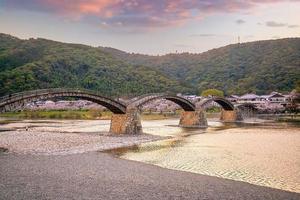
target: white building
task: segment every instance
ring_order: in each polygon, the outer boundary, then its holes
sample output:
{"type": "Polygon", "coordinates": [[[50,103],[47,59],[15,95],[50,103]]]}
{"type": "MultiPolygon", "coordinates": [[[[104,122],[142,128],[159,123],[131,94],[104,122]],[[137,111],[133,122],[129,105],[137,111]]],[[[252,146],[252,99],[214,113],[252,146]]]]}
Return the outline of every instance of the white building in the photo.
{"type": "Polygon", "coordinates": [[[291,95],[284,95],[280,93],[276,92],[272,92],[271,94],[267,95],[261,95],[261,96],[254,94],[246,94],[239,97],[235,95],[232,95],[227,98],[227,99],[233,103],[243,104],[246,103],[257,104],[255,105],[266,107],[272,107],[276,106],[283,107],[288,104],[291,100],[291,95]]]}
{"type": "Polygon", "coordinates": [[[263,102],[264,100],[264,98],[255,94],[247,94],[240,96],[236,102],[240,104],[245,103],[259,104],[263,102]]]}
{"type": "Polygon", "coordinates": [[[289,95],[284,95],[280,93],[276,92],[273,92],[269,95],[264,95],[260,96],[263,97],[265,101],[267,101],[271,103],[283,104],[287,104],[291,99],[291,96],[289,95]]]}

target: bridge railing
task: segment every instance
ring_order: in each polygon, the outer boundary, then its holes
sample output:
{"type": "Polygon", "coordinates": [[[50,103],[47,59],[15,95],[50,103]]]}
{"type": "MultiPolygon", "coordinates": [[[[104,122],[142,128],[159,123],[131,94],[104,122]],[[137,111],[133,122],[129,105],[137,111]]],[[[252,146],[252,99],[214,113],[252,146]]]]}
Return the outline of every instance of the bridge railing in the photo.
{"type": "MultiPolygon", "coordinates": [[[[15,98],[29,95],[34,94],[38,91],[43,91],[41,90],[37,90],[33,91],[26,91],[12,94],[6,95],[1,97],[0,100],[1,101],[7,100],[15,98]]],[[[48,89],[44,89],[42,90],[46,90],[48,89]]]]}
{"type": "Polygon", "coordinates": [[[164,93],[149,93],[147,94],[141,95],[133,98],[129,101],[129,105],[130,104],[134,102],[138,101],[146,97],[151,96],[158,96],[167,95],[164,93]]]}
{"type": "MultiPolygon", "coordinates": [[[[51,88],[49,89],[42,89],[27,91],[11,94],[0,97],[0,104],[6,103],[12,101],[19,99],[26,98],[33,96],[40,96],[48,94],[67,92],[73,93],[84,93],[90,95],[103,97],[112,100],[110,101],[120,102],[117,100],[106,97],[101,94],[97,92],[85,89],[81,89],[77,88],[73,89],[74,88],[51,88]]],[[[141,100],[141,99],[149,97],[150,98],[154,96],[169,96],[167,95],[173,96],[177,96],[176,94],[168,93],[152,93],[148,94],[145,94],[132,99],[124,105],[128,105],[141,100]]]]}
{"type": "Polygon", "coordinates": [[[62,88],[52,88],[50,89],[43,89],[28,91],[21,92],[7,95],[0,97],[0,102],[11,100],[16,98],[20,98],[27,97],[33,95],[38,96],[36,95],[40,95],[52,93],[67,92],[84,93],[88,94],[89,95],[94,95],[104,97],[103,95],[97,92],[85,89],[80,89],[62,88]]]}
{"type": "Polygon", "coordinates": [[[55,89],[43,89],[28,91],[21,92],[12,94],[6,95],[2,97],[1,97],[0,101],[3,100],[7,100],[16,98],[21,97],[27,96],[40,94],[53,92],[55,91],[59,91],[62,89],[58,88],[53,88],[55,89]]]}
{"type": "MultiPolygon", "coordinates": [[[[173,93],[168,92],[166,93],[150,93],[138,96],[133,98],[129,101],[127,105],[129,105],[135,103],[136,103],[141,100],[145,98],[148,98],[146,99],[150,98],[151,99],[154,95],[154,97],[165,96],[177,96],[177,95],[173,93]]],[[[179,95],[178,97],[180,97],[179,95]]]]}
{"type": "Polygon", "coordinates": [[[216,97],[214,96],[212,97],[208,97],[203,99],[199,102],[197,106],[205,109],[209,107],[209,106],[215,104],[212,102],[215,102],[224,109],[227,110],[234,110],[235,107],[234,106],[230,101],[225,98],[220,97],[216,97]]]}

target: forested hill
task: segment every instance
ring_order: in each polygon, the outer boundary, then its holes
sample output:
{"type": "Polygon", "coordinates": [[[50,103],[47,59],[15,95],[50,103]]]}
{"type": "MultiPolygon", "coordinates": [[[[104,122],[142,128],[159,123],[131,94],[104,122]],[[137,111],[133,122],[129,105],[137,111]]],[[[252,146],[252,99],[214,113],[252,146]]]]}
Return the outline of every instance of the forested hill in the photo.
{"type": "Polygon", "coordinates": [[[200,91],[210,88],[215,88],[223,90],[226,94],[242,94],[248,92],[252,92],[260,94],[274,91],[289,92],[295,87],[295,83],[300,80],[300,38],[291,38],[287,39],[269,40],[230,45],[221,48],[215,49],[199,54],[191,54],[187,53],[177,54],[170,54],[162,56],[150,56],[138,54],[129,54],[125,52],[110,48],[100,48],[113,55],[120,60],[135,65],[144,65],[160,71],[166,75],[180,81],[192,85],[200,91]]]}
{"type": "Polygon", "coordinates": [[[281,91],[289,91],[293,89],[296,81],[300,79],[300,38],[264,41],[232,45],[216,49],[200,54],[170,54],[163,56],[150,56],[135,54],[129,54],[112,48],[98,48],[77,44],[70,44],[41,39],[22,40],[6,34],[0,34],[0,96],[19,91],[43,88],[65,87],[74,88],[85,88],[100,92],[106,95],[121,96],[129,96],[153,92],[171,92],[194,93],[209,88],[215,88],[223,90],[228,94],[234,93],[241,94],[247,92],[266,93],[274,90],[281,91]]]}
{"type": "Polygon", "coordinates": [[[76,44],[68,44],[42,39],[35,39],[23,40],[4,34],[0,34],[0,96],[11,93],[28,90],[43,88],[55,88],[59,87],[78,88],[84,88],[94,90],[102,93],[106,95],[120,96],[135,95],[146,93],[167,91],[176,92],[193,92],[193,90],[178,81],[168,77],[161,72],[152,68],[139,65],[135,66],[119,61],[109,54],[97,48],[76,44]]]}

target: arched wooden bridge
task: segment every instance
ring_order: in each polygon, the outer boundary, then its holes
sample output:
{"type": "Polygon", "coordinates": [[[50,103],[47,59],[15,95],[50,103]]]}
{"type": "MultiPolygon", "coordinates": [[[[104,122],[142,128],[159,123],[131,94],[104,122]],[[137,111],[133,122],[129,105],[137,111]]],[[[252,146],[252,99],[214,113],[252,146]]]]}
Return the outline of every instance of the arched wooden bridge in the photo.
{"type": "Polygon", "coordinates": [[[90,101],[96,103],[105,107],[114,113],[119,114],[126,114],[126,106],[122,103],[111,98],[106,97],[91,91],[86,90],[70,89],[62,89],[58,88],[56,89],[45,89],[23,92],[5,96],[0,99],[0,112],[10,111],[16,108],[24,106],[27,103],[40,100],[46,100],[51,98],[62,97],[74,97],[90,101]]]}
{"type": "Polygon", "coordinates": [[[150,94],[142,95],[141,96],[133,98],[129,103],[128,106],[131,107],[135,107],[140,108],[144,105],[152,101],[159,99],[165,99],[173,102],[180,106],[183,110],[188,111],[195,111],[196,109],[196,107],[192,102],[185,98],[180,96],[164,93],[154,93],[150,94]]]}
{"type": "Polygon", "coordinates": [[[233,121],[242,120],[238,113],[238,109],[229,101],[224,98],[218,97],[207,98],[202,100],[198,106],[189,100],[181,96],[165,93],[153,93],[140,96],[134,98],[127,103],[122,102],[88,90],[70,89],[56,88],[58,89],[43,89],[12,94],[0,98],[0,112],[4,112],[16,110],[21,108],[28,103],[35,101],[61,97],[73,97],[90,101],[103,106],[110,110],[113,114],[111,124],[111,132],[118,133],[125,133],[132,134],[142,132],[139,115],[139,111],[142,106],[152,101],[159,99],[165,99],[173,102],[180,106],[184,111],[181,116],[180,122],[180,126],[189,127],[203,127],[207,126],[207,121],[204,112],[206,106],[212,102],[215,102],[223,108],[222,113],[221,120],[226,121],[233,121]]]}
{"type": "Polygon", "coordinates": [[[233,104],[228,100],[224,98],[220,97],[213,97],[209,98],[206,98],[201,101],[199,105],[202,109],[206,109],[209,105],[210,106],[212,102],[214,102],[220,105],[224,110],[233,111],[235,108],[233,104]]]}

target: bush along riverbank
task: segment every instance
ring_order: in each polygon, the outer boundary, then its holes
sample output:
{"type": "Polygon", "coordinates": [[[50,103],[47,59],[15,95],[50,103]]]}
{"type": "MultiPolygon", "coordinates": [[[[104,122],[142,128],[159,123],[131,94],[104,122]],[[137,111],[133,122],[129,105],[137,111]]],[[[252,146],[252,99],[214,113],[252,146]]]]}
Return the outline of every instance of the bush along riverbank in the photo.
{"type": "MultiPolygon", "coordinates": [[[[110,111],[92,110],[33,110],[23,110],[25,111],[13,112],[2,113],[1,112],[0,117],[8,118],[27,119],[68,119],[89,120],[107,120],[111,119],[112,114],[110,111]]],[[[179,117],[180,115],[180,111],[176,111],[178,112],[170,113],[169,112],[163,113],[154,113],[144,112],[141,116],[142,120],[159,120],[179,117]]]]}
{"type": "Polygon", "coordinates": [[[15,112],[9,112],[0,114],[0,117],[14,118],[27,119],[79,119],[83,120],[102,119],[110,119],[111,115],[112,115],[111,112],[107,111],[93,110],[34,110],[36,111],[28,110],[23,110],[25,111],[15,112]]]}

